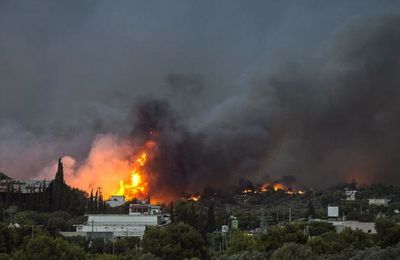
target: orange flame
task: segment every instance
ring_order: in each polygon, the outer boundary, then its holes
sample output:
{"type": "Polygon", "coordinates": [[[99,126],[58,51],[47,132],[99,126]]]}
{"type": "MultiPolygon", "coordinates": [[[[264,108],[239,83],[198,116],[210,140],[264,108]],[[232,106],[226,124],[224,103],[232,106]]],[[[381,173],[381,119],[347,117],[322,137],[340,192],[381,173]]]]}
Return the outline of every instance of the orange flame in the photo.
{"type": "Polygon", "coordinates": [[[199,195],[193,195],[189,198],[187,199],[191,201],[196,201],[196,202],[200,200],[201,196],[199,195]]]}
{"type": "Polygon", "coordinates": [[[124,180],[119,180],[119,190],[114,194],[119,195],[124,195],[126,200],[131,200],[135,198],[146,199],[148,191],[147,187],[148,185],[146,178],[149,174],[147,165],[149,157],[149,154],[156,145],[155,141],[148,141],[141,152],[136,157],[133,163],[131,172],[129,177],[124,180]]]}
{"type": "MultiPolygon", "coordinates": [[[[284,184],[279,182],[274,182],[273,184],[267,183],[263,183],[265,184],[261,185],[260,192],[267,192],[271,190],[276,191],[282,190],[283,191],[287,194],[292,195],[297,194],[301,195],[305,194],[305,191],[303,190],[297,189],[293,189],[288,187],[284,184]]],[[[245,191],[244,193],[246,193],[245,191]]]]}
{"type": "Polygon", "coordinates": [[[274,190],[274,191],[283,190],[285,191],[288,190],[286,186],[281,183],[274,183],[272,186],[274,190]]]}
{"type": "Polygon", "coordinates": [[[251,189],[246,189],[241,192],[244,194],[252,193],[255,192],[251,189]]]}

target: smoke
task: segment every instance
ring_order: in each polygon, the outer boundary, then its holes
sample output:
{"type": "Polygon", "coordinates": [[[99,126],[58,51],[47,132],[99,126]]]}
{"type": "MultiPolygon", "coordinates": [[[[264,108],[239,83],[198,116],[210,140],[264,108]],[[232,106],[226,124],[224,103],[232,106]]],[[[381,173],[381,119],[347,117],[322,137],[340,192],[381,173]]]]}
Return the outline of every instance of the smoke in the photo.
{"type": "MultiPolygon", "coordinates": [[[[145,133],[155,129],[160,132],[165,151],[161,151],[168,165],[158,170],[167,177],[159,179],[167,186],[192,187],[191,190],[207,185],[227,187],[242,177],[260,181],[267,175],[277,178],[296,180],[304,184],[315,186],[327,185],[335,181],[355,179],[361,183],[393,181],[399,168],[399,149],[395,144],[399,141],[400,117],[398,102],[400,93],[398,87],[400,80],[400,16],[384,16],[367,21],[357,19],[345,28],[335,34],[331,40],[332,44],[322,56],[314,58],[309,64],[293,64],[279,68],[272,74],[255,79],[246,86],[248,88],[242,95],[226,100],[213,109],[200,129],[190,131],[178,123],[180,117],[172,114],[167,102],[150,99],[139,106],[136,126],[145,126],[145,133]]],[[[134,136],[141,135],[134,131],[134,136]]]]}
{"type": "Polygon", "coordinates": [[[56,3],[44,1],[40,4],[3,1],[0,6],[0,170],[15,178],[40,178],[54,176],[54,162],[63,155],[67,182],[85,190],[106,185],[110,191],[128,171],[133,148],[149,138],[158,138],[159,153],[154,168],[159,176],[150,189],[168,193],[179,191],[197,191],[206,186],[228,187],[242,178],[258,182],[292,176],[300,183],[309,186],[323,186],[339,180],[355,178],[360,182],[398,182],[400,125],[399,90],[400,23],[398,14],[387,15],[398,5],[391,1],[331,4],[308,3],[296,5],[283,1],[279,4],[260,2],[201,3],[188,1],[176,6],[157,3],[110,3],[105,1],[56,3]]]}
{"type": "MultiPolygon", "coordinates": [[[[87,158],[79,164],[74,158],[65,155],[62,159],[64,168],[64,177],[67,184],[79,188],[88,192],[95,190],[100,186],[107,196],[117,192],[119,188],[119,180],[125,179],[131,171],[131,158],[134,150],[127,141],[114,134],[108,134],[104,135],[100,134],[94,140],[87,158]]],[[[57,161],[53,161],[50,165],[43,168],[40,172],[38,178],[43,179],[52,179],[57,169],[57,161]]]]}
{"type": "Polygon", "coordinates": [[[399,169],[398,158],[398,150],[395,146],[400,137],[398,133],[400,111],[397,104],[399,99],[400,44],[399,16],[374,17],[367,21],[362,19],[355,21],[334,36],[332,45],[326,55],[315,61],[315,65],[294,72],[285,70],[275,75],[269,82],[274,90],[276,106],[285,109],[284,117],[272,124],[284,126],[280,129],[286,134],[283,144],[278,151],[278,155],[269,167],[270,171],[285,170],[312,183],[324,183],[343,178],[348,180],[354,177],[360,182],[385,182],[400,181],[396,176],[399,169]],[[279,163],[283,160],[288,160],[285,164],[279,163]]]}

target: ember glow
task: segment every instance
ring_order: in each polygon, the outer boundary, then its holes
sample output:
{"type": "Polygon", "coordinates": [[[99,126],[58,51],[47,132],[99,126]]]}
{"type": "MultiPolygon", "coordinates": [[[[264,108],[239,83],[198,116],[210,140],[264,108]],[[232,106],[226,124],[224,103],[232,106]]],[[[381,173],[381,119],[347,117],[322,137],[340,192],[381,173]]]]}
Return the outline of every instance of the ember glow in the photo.
{"type": "Polygon", "coordinates": [[[283,183],[279,182],[275,182],[273,183],[265,183],[261,185],[259,189],[250,189],[248,188],[243,190],[242,193],[245,194],[250,194],[255,193],[253,194],[260,193],[264,193],[270,191],[283,191],[287,194],[290,195],[294,195],[296,194],[301,195],[305,194],[305,191],[300,189],[296,189],[290,188],[286,185],[283,183]]]}
{"type": "Polygon", "coordinates": [[[193,195],[189,198],[188,199],[188,200],[193,201],[199,201],[201,197],[200,195],[193,195]]]}
{"type": "Polygon", "coordinates": [[[253,193],[255,193],[255,190],[249,189],[245,189],[241,192],[244,194],[253,193]]]}

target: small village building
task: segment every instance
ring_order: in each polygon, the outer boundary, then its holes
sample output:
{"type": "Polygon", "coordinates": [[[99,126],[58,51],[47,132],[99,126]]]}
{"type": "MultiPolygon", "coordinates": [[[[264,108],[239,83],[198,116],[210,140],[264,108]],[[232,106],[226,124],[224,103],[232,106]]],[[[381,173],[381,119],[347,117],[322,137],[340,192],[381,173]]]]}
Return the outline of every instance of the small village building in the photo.
{"type": "Polygon", "coordinates": [[[329,221],[335,228],[337,232],[341,232],[342,231],[346,228],[349,228],[353,230],[360,230],[366,233],[372,234],[376,234],[375,223],[376,222],[370,222],[350,221],[329,221]]]}
{"type": "Polygon", "coordinates": [[[88,240],[100,238],[105,239],[112,239],[120,237],[137,237],[142,238],[147,227],[160,225],[168,223],[169,219],[161,213],[161,207],[142,203],[135,204],[131,204],[129,210],[129,214],[93,214],[85,215],[89,218],[83,225],[76,225],[76,233],[85,235],[88,240]]]}
{"type": "Polygon", "coordinates": [[[371,198],[373,199],[368,199],[368,204],[371,205],[383,206],[387,207],[390,201],[390,199],[382,198],[377,199],[375,198],[371,198]]]}
{"type": "Polygon", "coordinates": [[[112,195],[105,203],[111,207],[116,207],[124,205],[126,201],[125,202],[125,197],[122,195],[112,195]]]}

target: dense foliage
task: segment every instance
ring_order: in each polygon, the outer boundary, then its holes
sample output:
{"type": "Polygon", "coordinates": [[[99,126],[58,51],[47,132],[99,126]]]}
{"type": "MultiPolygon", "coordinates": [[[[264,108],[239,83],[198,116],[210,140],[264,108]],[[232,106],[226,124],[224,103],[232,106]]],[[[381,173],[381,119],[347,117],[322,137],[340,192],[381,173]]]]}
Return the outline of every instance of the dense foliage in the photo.
{"type": "Polygon", "coordinates": [[[190,225],[181,222],[176,224],[172,224],[165,227],[153,227],[146,229],[145,235],[142,242],[143,251],[163,258],[164,259],[180,259],[196,257],[200,258],[204,258],[206,254],[205,243],[200,234],[190,225]]]}
{"type": "Polygon", "coordinates": [[[63,238],[59,231],[74,231],[74,225],[87,221],[82,212],[95,213],[127,213],[129,202],[118,208],[110,208],[106,207],[99,190],[88,195],[67,186],[62,179],[62,169],[58,168],[58,176],[44,193],[35,196],[46,198],[43,203],[35,197],[19,197],[13,192],[7,194],[9,200],[0,209],[0,259],[235,259],[391,259],[400,258],[400,218],[397,213],[400,208],[400,191],[397,187],[376,185],[360,188],[355,201],[346,200],[343,191],[329,190],[322,192],[308,192],[303,195],[289,195],[281,191],[274,191],[258,194],[225,194],[210,192],[199,201],[181,200],[163,206],[163,210],[169,212],[172,218],[172,224],[147,228],[142,240],[135,238],[123,238],[111,240],[96,239],[88,242],[84,237],[63,238]],[[345,229],[338,233],[330,223],[323,220],[327,218],[325,209],[328,204],[339,205],[341,214],[352,220],[375,221],[377,234],[368,234],[358,230],[345,229]],[[392,203],[387,207],[368,204],[367,197],[390,197],[392,203]],[[221,225],[230,225],[229,233],[221,233],[221,225]],[[233,228],[230,224],[232,220],[239,220],[239,228],[233,228]],[[312,220],[318,217],[322,220],[312,220]],[[263,224],[265,229],[260,229],[263,224]]]}

